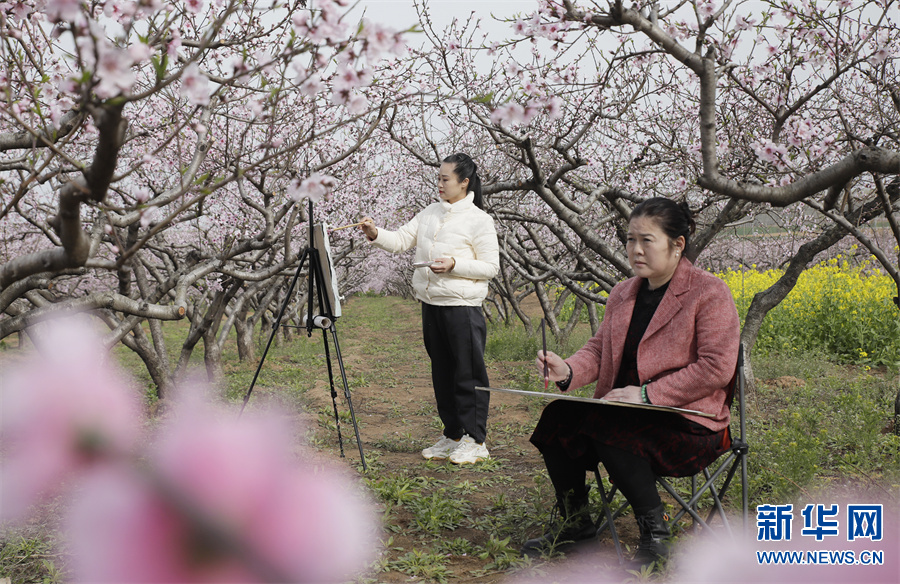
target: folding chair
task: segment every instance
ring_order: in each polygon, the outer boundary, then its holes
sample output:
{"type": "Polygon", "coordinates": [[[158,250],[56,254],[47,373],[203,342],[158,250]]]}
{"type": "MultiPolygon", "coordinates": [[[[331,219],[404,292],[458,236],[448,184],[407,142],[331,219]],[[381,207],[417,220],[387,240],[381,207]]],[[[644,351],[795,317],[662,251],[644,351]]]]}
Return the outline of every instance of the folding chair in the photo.
{"type": "MultiPolygon", "coordinates": [[[[741,343],[735,374],[729,386],[730,390],[725,402],[733,409],[733,399],[737,393],[738,401],[736,414],[738,421],[739,434],[735,438],[729,426],[728,433],[731,443],[729,450],[702,472],[704,483],[698,487],[698,475],[691,476],[691,498],[685,501],[666,477],[657,476],[657,483],[666,490],[680,508],[670,521],[670,526],[675,524],[686,514],[690,515],[695,524],[704,529],[711,529],[709,523],[717,513],[721,517],[724,530],[730,535],[734,534],[722,504],[736,473],[740,470],[740,481],[742,500],[742,529],[746,531],[748,524],[748,507],[747,458],[749,447],[745,439],[745,411],[743,346],[741,343]],[[701,497],[708,492],[712,496],[714,506],[705,519],[700,515],[697,504],[701,497]],[[718,488],[715,483],[724,474],[725,478],[718,488]],[[710,467],[718,465],[711,473],[710,467]]],[[[602,503],[603,513],[598,520],[598,535],[605,529],[609,529],[620,562],[624,561],[624,557],[614,521],[618,517],[630,506],[628,502],[623,503],[613,512],[611,508],[617,489],[614,484],[608,492],[604,487],[600,470],[601,462],[594,470],[602,503]]]]}

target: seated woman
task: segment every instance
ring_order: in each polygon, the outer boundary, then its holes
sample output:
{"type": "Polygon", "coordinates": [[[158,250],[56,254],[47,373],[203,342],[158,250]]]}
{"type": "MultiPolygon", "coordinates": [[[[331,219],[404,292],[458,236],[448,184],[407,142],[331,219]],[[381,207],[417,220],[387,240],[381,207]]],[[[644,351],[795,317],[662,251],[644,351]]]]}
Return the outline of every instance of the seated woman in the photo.
{"type": "Polygon", "coordinates": [[[557,544],[596,537],[596,529],[589,512],[585,473],[602,461],[611,479],[633,507],[641,537],[634,560],[647,565],[667,555],[668,525],[655,480],[656,475],[690,476],[706,467],[729,447],[727,433],[731,413],[725,400],[738,358],[740,325],[735,305],[727,284],[683,258],[695,225],[686,205],[655,197],[638,204],[631,213],[627,237],[627,256],[636,276],[616,285],[609,294],[604,318],[595,336],[566,361],[552,352],[539,351],[536,363],[542,373],[546,362],[550,377],[562,391],[596,382],[594,397],[614,401],[671,406],[714,414],[714,418],[636,408],[627,408],[563,400],[552,401],[545,409],[530,440],[543,455],[555,491],[562,521],[542,536],[525,542],[522,552],[526,554],[542,553],[557,544]]]}

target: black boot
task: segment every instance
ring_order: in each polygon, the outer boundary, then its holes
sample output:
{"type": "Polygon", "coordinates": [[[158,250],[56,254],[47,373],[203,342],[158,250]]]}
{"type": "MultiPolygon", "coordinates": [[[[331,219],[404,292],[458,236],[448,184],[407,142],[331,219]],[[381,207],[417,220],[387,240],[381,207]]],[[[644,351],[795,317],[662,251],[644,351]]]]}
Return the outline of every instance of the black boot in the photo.
{"type": "Polygon", "coordinates": [[[635,516],[638,524],[640,535],[639,544],[633,561],[641,566],[646,566],[667,558],[669,553],[669,547],[666,540],[671,536],[668,524],[668,517],[664,511],[664,505],[660,505],[646,513],[635,516]]]}
{"type": "Polygon", "coordinates": [[[563,497],[557,496],[556,510],[558,510],[559,516],[557,521],[553,521],[552,516],[550,528],[542,536],[527,540],[523,545],[521,551],[522,555],[535,556],[543,555],[568,544],[593,538],[597,535],[596,527],[591,518],[587,492],[581,495],[570,493],[563,497]]]}

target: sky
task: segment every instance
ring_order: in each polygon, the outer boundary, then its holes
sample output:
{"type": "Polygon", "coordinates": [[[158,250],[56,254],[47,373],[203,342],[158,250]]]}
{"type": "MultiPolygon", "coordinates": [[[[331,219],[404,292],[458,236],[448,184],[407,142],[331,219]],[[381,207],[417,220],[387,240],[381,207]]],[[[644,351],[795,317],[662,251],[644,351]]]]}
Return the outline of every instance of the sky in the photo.
{"type": "MultiPolygon", "coordinates": [[[[534,12],[538,6],[537,0],[427,0],[426,4],[430,11],[436,29],[441,30],[451,23],[454,18],[466,19],[473,11],[482,19],[485,27],[503,34],[511,34],[510,24],[502,23],[489,24],[492,15],[503,18],[534,12]]],[[[356,10],[366,10],[366,14],[374,20],[396,29],[404,29],[419,22],[413,0],[361,0],[356,10]]]]}

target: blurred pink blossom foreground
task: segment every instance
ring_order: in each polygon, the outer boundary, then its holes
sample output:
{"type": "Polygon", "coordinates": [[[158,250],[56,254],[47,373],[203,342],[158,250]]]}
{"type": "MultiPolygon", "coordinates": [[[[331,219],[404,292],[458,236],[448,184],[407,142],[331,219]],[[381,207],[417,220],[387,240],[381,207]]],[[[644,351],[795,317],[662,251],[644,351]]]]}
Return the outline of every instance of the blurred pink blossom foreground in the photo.
{"type": "Polygon", "coordinates": [[[377,530],[374,512],[354,487],[354,480],[320,464],[300,463],[290,452],[294,437],[284,417],[273,414],[238,417],[235,411],[220,410],[193,392],[176,404],[149,440],[140,440],[144,422],[135,393],[106,361],[101,344],[81,327],[57,325],[40,353],[19,364],[4,364],[0,387],[4,460],[0,475],[0,507],[3,521],[21,519],[33,505],[62,492],[63,483],[74,496],[64,518],[76,580],[84,582],[322,582],[346,580],[373,559],[377,530]]]}

